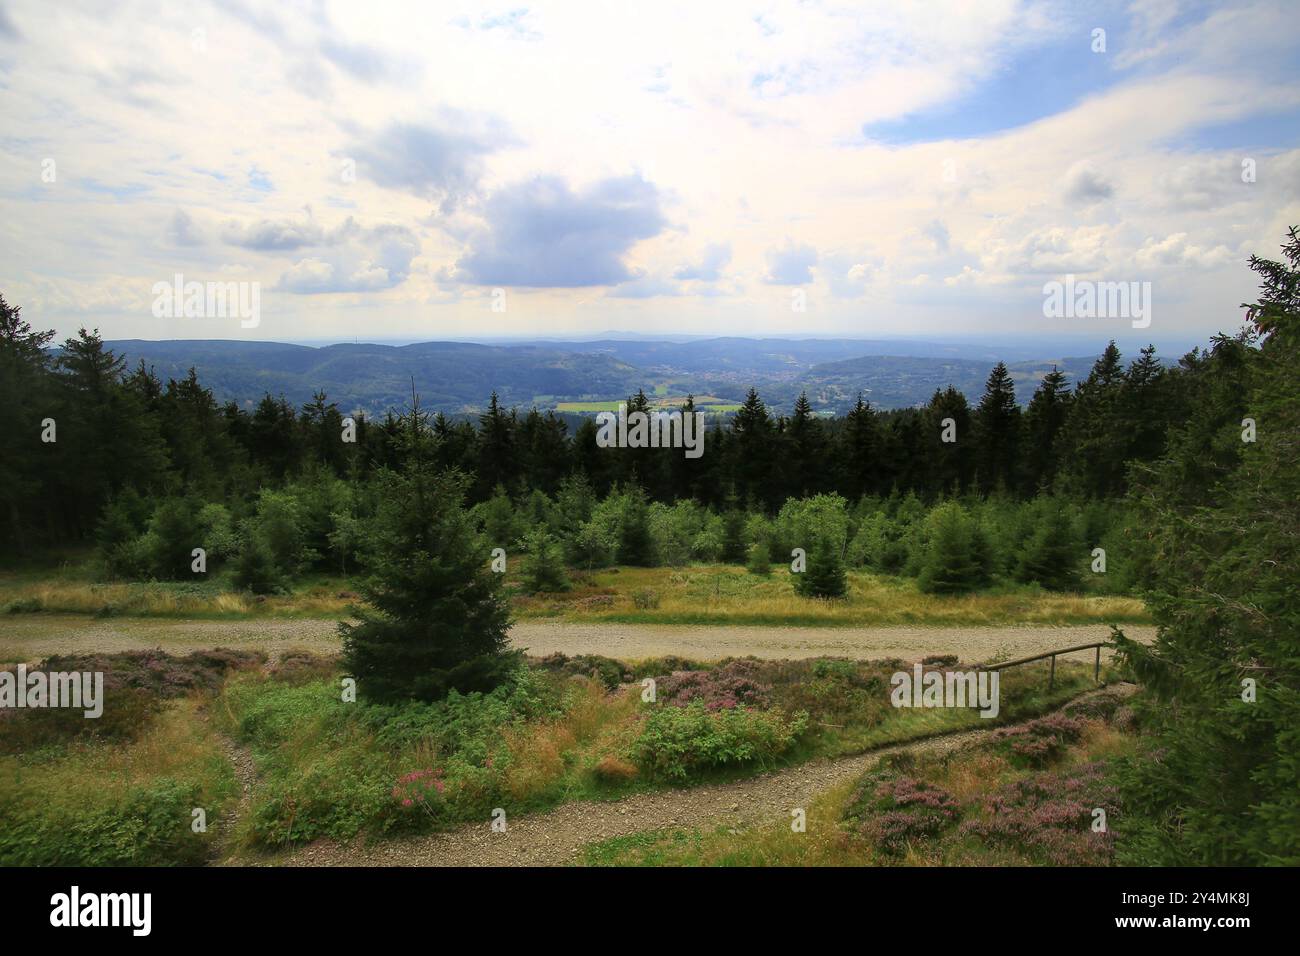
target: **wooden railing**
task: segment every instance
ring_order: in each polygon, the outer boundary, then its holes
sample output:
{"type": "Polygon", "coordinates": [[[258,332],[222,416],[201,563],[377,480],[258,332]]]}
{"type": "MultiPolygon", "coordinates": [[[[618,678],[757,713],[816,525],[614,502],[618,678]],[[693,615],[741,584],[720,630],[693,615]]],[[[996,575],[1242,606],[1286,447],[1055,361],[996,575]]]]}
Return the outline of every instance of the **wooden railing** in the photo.
{"type": "Polygon", "coordinates": [[[1094,671],[1094,681],[1099,681],[1100,655],[1102,648],[1113,646],[1111,642],[1103,641],[1078,645],[1005,662],[976,665],[977,670],[1000,670],[1049,658],[1051,659],[1051,667],[1049,677],[1049,691],[1054,685],[1056,656],[1094,648],[1096,652],[1094,671]]]}

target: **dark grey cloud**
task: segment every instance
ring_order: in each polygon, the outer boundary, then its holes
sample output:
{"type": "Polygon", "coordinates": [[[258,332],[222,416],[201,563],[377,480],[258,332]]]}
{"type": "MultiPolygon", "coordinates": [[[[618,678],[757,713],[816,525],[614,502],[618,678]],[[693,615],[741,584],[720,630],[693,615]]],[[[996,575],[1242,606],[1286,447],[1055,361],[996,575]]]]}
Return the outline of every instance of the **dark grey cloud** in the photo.
{"type": "Polygon", "coordinates": [[[438,125],[394,124],[375,134],[356,138],[349,148],[348,155],[357,161],[357,177],[368,178],[380,186],[406,191],[427,199],[455,199],[468,194],[474,189],[483,172],[484,157],[500,147],[514,143],[513,138],[503,124],[486,117],[446,112],[438,125]]]}
{"type": "Polygon", "coordinates": [[[811,268],[818,263],[818,254],[812,246],[790,242],[780,248],[769,250],[767,257],[768,270],[766,280],[769,284],[786,285],[797,285],[812,282],[811,268]]]}
{"type": "Polygon", "coordinates": [[[666,225],[655,186],[636,175],[603,180],[575,193],[558,177],[541,177],[500,190],[484,203],[487,227],[471,237],[471,249],[456,263],[459,276],[469,283],[494,286],[577,287],[620,284],[635,278],[621,259],[636,242],[657,235],[666,225]]]}
{"type": "Polygon", "coordinates": [[[0,36],[15,40],[21,39],[21,34],[14,23],[4,6],[0,5],[0,36]]]}
{"type": "Polygon", "coordinates": [[[167,228],[167,238],[172,245],[189,247],[203,245],[204,239],[190,215],[183,210],[178,208],[174,212],[173,216],[167,228]]]}
{"type": "Polygon", "coordinates": [[[250,224],[226,223],[222,233],[223,240],[231,245],[258,251],[291,251],[320,244],[325,241],[325,232],[312,218],[297,220],[283,219],[279,220],[263,219],[250,224]]]}
{"type": "Polygon", "coordinates": [[[1083,205],[1089,205],[1110,198],[1114,192],[1114,186],[1104,179],[1097,171],[1087,164],[1078,164],[1068,172],[1066,182],[1066,199],[1072,203],[1083,205]]]}
{"type": "Polygon", "coordinates": [[[730,243],[713,243],[705,247],[699,261],[682,266],[674,273],[674,277],[681,280],[717,281],[720,277],[722,268],[731,261],[732,251],[730,243]]]}

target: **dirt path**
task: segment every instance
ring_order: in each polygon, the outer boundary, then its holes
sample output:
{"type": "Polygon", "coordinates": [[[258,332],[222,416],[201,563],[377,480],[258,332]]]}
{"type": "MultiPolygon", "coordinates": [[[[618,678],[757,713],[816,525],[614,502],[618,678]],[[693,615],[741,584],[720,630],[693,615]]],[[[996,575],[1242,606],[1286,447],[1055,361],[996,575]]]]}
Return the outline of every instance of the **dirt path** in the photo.
{"type": "MultiPolygon", "coordinates": [[[[909,744],[895,745],[853,757],[816,761],[730,784],[641,794],[609,803],[586,802],[566,804],[546,813],[507,818],[506,833],[492,832],[490,821],[444,833],[384,841],[368,845],[319,841],[275,859],[277,865],[304,866],[550,866],[572,863],[586,844],[637,832],[674,827],[692,828],[723,821],[744,825],[787,819],[794,808],[807,808],[816,796],[845,781],[856,778],[884,756],[902,750],[944,754],[993,733],[997,727],[964,731],[909,744]]],[[[1119,685],[1085,694],[1075,700],[1104,693],[1128,695],[1136,689],[1133,685],[1119,685]]]]}
{"type": "MultiPolygon", "coordinates": [[[[915,660],[930,654],[956,654],[963,661],[981,661],[1000,653],[1016,656],[1109,638],[1109,628],[1104,625],[1069,626],[927,627],[900,626],[851,628],[646,625],[523,621],[511,630],[512,643],[539,655],[560,651],[569,654],[598,654],[623,659],[675,655],[701,660],[750,655],[770,659],[840,656],[864,659],[890,657],[915,660]]],[[[274,654],[296,647],[322,653],[338,652],[340,646],[334,620],[294,619],[242,620],[191,620],[136,618],[95,618],[86,616],[32,614],[0,617],[0,661],[35,661],[52,653],[107,652],[159,647],[177,654],[217,646],[262,649],[274,654]]],[[[1125,633],[1140,641],[1154,638],[1153,626],[1126,626],[1125,633]]]]}

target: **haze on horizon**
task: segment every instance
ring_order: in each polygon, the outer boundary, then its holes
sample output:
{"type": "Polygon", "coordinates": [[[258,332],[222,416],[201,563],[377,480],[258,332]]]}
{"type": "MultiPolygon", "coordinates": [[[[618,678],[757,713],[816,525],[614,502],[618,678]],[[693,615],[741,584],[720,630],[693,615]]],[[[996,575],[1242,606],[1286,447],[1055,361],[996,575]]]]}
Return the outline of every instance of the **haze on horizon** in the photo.
{"type": "Polygon", "coordinates": [[[1164,0],[1079,5],[1053,2],[656,4],[650,9],[601,4],[267,4],[239,1],[193,5],[0,2],[0,291],[36,328],[98,327],[105,338],[319,341],[596,337],[604,333],[839,336],[847,338],[1196,340],[1238,327],[1257,286],[1246,257],[1274,254],[1287,226],[1300,221],[1300,41],[1293,6],[1281,0],[1216,6],[1164,0]],[[1152,325],[1136,333],[1127,319],[1045,319],[1042,285],[1066,277],[1152,284],[1152,325]],[[261,322],[247,330],[234,318],[155,318],[152,288],[179,273],[188,280],[260,282],[261,322]]]}

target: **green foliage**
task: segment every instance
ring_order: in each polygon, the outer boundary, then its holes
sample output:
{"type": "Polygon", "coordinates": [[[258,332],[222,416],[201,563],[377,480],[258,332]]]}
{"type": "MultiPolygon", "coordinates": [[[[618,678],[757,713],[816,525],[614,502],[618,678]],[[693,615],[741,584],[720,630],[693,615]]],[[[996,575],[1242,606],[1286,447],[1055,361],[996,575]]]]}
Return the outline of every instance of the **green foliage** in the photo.
{"type": "Polygon", "coordinates": [[[1085,550],[1075,541],[1068,514],[1058,502],[1044,501],[1041,506],[1035,509],[1037,518],[1034,529],[1020,550],[1016,570],[1017,580],[1029,583],[1036,582],[1051,590],[1066,590],[1078,587],[1077,567],[1085,550]]]}
{"type": "Polygon", "coordinates": [[[572,586],[565,572],[563,551],[558,542],[544,529],[539,527],[532,530],[523,538],[524,552],[522,564],[522,577],[525,590],[531,593],[567,591],[572,586]]]}
{"type": "Polygon", "coordinates": [[[253,535],[246,539],[235,563],[233,581],[236,587],[260,595],[267,595],[282,592],[285,588],[285,579],[277,567],[271,550],[259,536],[253,535]]]}
{"type": "Polygon", "coordinates": [[[943,594],[964,593],[984,586],[991,580],[991,554],[987,539],[982,529],[959,503],[951,501],[936,507],[927,520],[928,541],[918,583],[924,591],[943,594]]]}
{"type": "Polygon", "coordinates": [[[769,542],[765,538],[754,541],[749,548],[749,555],[747,561],[747,569],[750,573],[763,576],[770,575],[772,570],[771,555],[771,548],[769,542]]]}
{"type": "Polygon", "coordinates": [[[807,728],[807,714],[799,713],[789,716],[779,709],[763,711],[740,708],[708,711],[702,701],[695,701],[684,707],[659,706],[650,715],[633,747],[633,759],[645,772],[671,780],[684,781],[709,770],[755,763],[761,766],[770,766],[790,749],[807,728]]]}
{"type": "Polygon", "coordinates": [[[806,570],[796,575],[794,583],[795,591],[803,597],[828,599],[844,597],[847,593],[847,573],[839,554],[828,541],[820,540],[815,546],[813,552],[807,555],[807,565],[806,570]]]}
{"type": "Polygon", "coordinates": [[[1160,758],[1133,762],[1120,780],[1133,815],[1121,848],[1122,861],[1152,864],[1237,865],[1300,864],[1300,610],[1296,584],[1300,579],[1300,400],[1300,237],[1294,227],[1284,248],[1285,263],[1252,258],[1251,266],[1263,279],[1260,301],[1248,310],[1261,348],[1247,349],[1247,336],[1219,339],[1204,360],[1224,386],[1199,395],[1187,424],[1171,436],[1167,459],[1142,472],[1136,501],[1154,558],[1149,601],[1159,625],[1156,643],[1149,647],[1116,635],[1123,657],[1162,700],[1153,715],[1160,758]],[[1256,442],[1242,441],[1245,417],[1257,421],[1256,442]],[[1255,700],[1247,701],[1247,681],[1254,681],[1255,700]]]}
{"type": "Polygon", "coordinates": [[[203,531],[195,501],[182,498],[170,498],[159,503],[150,521],[147,533],[150,568],[155,576],[164,579],[178,580],[192,577],[192,549],[203,546],[203,531]]]}
{"type": "Polygon", "coordinates": [[[164,777],[131,789],[110,802],[87,806],[36,800],[0,807],[6,822],[0,829],[0,866],[124,866],[199,865],[206,861],[207,847],[203,836],[190,830],[191,809],[204,804],[199,785],[164,777]]]}
{"type": "Polygon", "coordinates": [[[346,665],[363,695],[372,700],[414,699],[435,700],[451,691],[491,690],[516,668],[516,656],[508,651],[509,607],[500,589],[500,576],[491,573],[486,562],[489,549],[462,504],[466,480],[454,472],[432,475],[415,465],[402,474],[385,475],[366,560],[369,576],[360,589],[368,605],[360,610],[360,624],[341,624],[346,665]]]}

